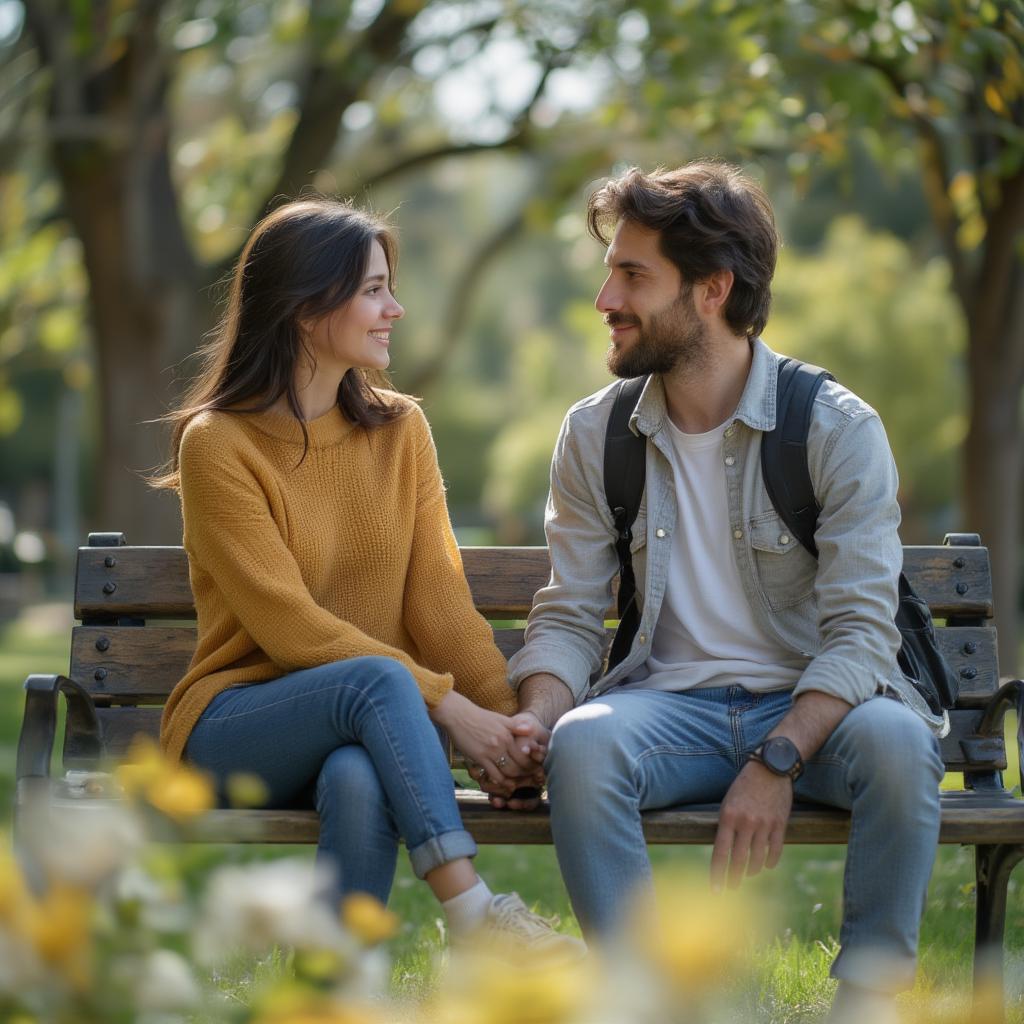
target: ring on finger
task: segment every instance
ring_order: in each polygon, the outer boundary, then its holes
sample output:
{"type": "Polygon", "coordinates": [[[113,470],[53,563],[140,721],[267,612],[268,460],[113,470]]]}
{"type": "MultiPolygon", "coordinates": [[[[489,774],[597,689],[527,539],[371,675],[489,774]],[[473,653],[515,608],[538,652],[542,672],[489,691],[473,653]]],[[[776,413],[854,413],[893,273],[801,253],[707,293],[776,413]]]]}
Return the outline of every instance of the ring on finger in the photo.
{"type": "Polygon", "coordinates": [[[495,765],[499,768],[501,768],[507,763],[508,759],[506,755],[502,754],[495,761],[495,765]]]}

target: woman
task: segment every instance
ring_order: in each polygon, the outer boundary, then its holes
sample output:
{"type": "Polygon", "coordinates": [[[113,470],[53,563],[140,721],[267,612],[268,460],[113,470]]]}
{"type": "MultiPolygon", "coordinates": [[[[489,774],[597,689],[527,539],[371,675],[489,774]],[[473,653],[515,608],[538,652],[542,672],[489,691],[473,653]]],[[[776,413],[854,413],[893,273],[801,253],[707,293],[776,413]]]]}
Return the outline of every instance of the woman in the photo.
{"type": "Polygon", "coordinates": [[[446,759],[435,726],[441,726],[482,775],[499,780],[534,771],[543,731],[529,719],[510,719],[516,705],[489,626],[475,611],[448,518],[432,435],[413,401],[369,383],[388,366],[392,326],[405,312],[392,293],[397,243],[384,223],[341,202],[309,198],[282,206],[258,223],[239,258],[224,318],[207,353],[205,367],[181,409],[172,414],[174,456],[157,485],[179,489],[198,626],[197,648],[189,671],[172,692],[163,714],[161,738],[166,753],[211,771],[224,791],[232,774],[249,772],[263,779],[271,807],[313,798],[321,823],[318,857],[338,868],[338,896],[362,890],[386,902],[393,879],[399,835],[405,840],[414,870],[441,900],[453,939],[494,930],[546,948],[576,949],[577,941],[554,931],[514,894],[494,896],[472,868],[476,845],[461,823],[446,759]]]}

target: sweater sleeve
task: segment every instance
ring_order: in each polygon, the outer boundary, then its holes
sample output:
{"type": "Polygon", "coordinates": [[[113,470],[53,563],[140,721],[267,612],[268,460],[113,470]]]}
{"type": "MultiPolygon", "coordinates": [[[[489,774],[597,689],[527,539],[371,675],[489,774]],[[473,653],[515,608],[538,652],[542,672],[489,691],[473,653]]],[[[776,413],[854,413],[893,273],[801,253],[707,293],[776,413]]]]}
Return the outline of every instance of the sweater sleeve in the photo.
{"type": "Polygon", "coordinates": [[[415,663],[404,651],[378,641],[318,605],[308,591],[298,565],[272,515],[268,497],[234,438],[210,421],[190,425],[181,442],[179,460],[186,549],[190,557],[215,580],[225,602],[250,637],[284,673],[359,656],[372,655],[393,658],[407,667],[415,678],[427,703],[433,707],[453,687],[451,674],[431,671],[415,663]]]}
{"type": "Polygon", "coordinates": [[[515,695],[508,683],[505,659],[495,645],[492,628],[475,609],[449,516],[435,446],[426,420],[418,407],[409,417],[415,421],[417,499],[413,543],[404,597],[404,620],[425,664],[437,671],[452,671],[456,690],[482,707],[512,715],[516,707],[515,695]]]}

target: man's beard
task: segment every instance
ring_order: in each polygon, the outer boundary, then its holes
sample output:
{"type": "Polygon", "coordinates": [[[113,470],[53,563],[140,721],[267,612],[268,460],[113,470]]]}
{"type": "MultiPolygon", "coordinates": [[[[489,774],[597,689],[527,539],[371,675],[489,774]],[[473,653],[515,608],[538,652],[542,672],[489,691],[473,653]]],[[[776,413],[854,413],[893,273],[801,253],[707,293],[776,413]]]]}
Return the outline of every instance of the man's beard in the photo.
{"type": "Polygon", "coordinates": [[[631,378],[653,373],[666,374],[678,369],[698,367],[705,362],[707,354],[705,328],[693,307],[692,285],[683,289],[676,300],[668,307],[656,314],[652,314],[646,327],[642,326],[638,318],[624,314],[610,313],[604,319],[609,326],[637,325],[638,337],[633,344],[623,349],[612,346],[607,353],[607,366],[612,373],[621,378],[631,378]]]}

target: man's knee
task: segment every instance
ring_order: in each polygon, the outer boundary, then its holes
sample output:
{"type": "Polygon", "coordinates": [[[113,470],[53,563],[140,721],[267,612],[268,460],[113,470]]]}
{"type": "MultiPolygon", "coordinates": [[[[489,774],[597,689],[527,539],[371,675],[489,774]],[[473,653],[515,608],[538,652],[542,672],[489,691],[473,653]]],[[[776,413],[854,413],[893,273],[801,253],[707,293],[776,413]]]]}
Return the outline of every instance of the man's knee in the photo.
{"type": "Polygon", "coordinates": [[[545,766],[550,788],[557,789],[562,786],[581,787],[599,789],[611,781],[625,779],[629,773],[626,755],[621,743],[621,728],[609,707],[596,701],[573,709],[558,721],[551,736],[545,766]]]}
{"type": "Polygon", "coordinates": [[[894,783],[906,787],[917,781],[926,786],[937,786],[944,770],[934,734],[916,714],[895,699],[876,697],[854,708],[842,722],[844,746],[850,753],[846,759],[860,772],[888,778],[894,783]]]}

